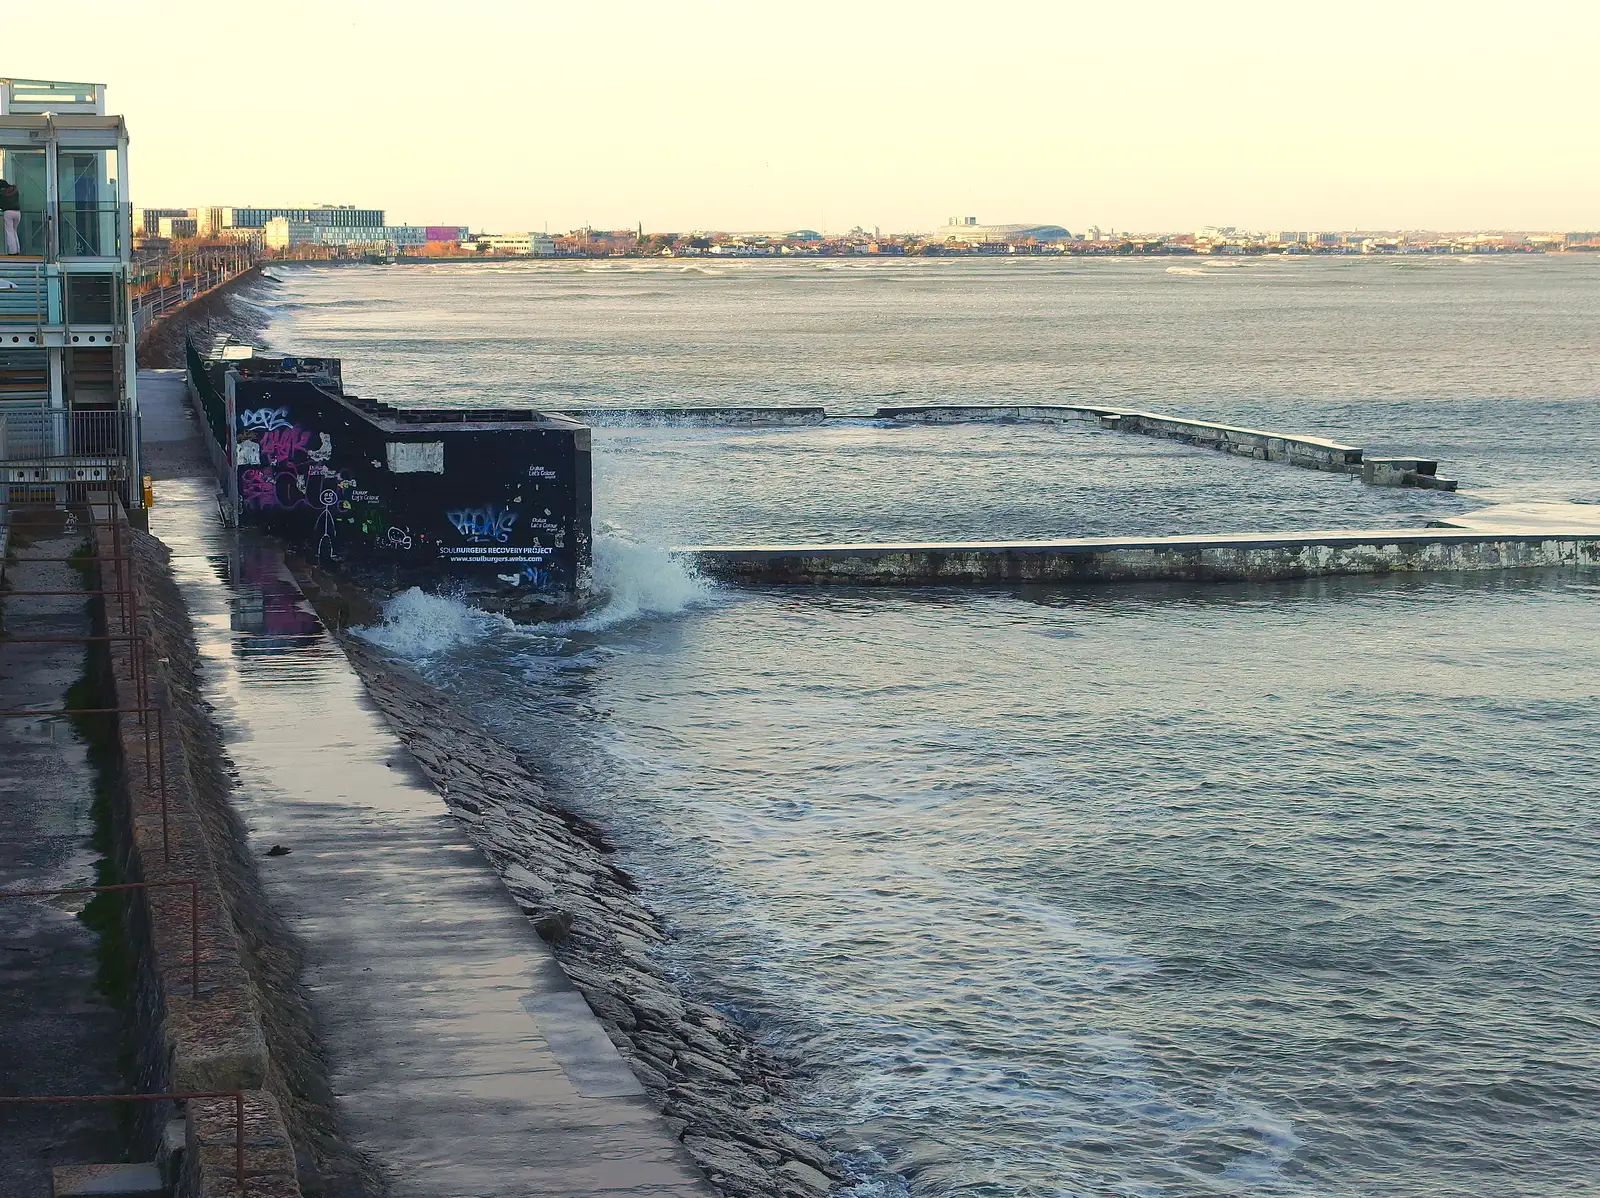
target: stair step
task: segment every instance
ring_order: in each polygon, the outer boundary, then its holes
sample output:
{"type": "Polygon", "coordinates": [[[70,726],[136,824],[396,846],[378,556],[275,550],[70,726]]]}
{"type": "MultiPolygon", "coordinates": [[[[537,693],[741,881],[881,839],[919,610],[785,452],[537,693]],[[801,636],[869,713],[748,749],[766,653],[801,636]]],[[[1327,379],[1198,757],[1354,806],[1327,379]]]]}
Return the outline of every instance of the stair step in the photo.
{"type": "Polygon", "coordinates": [[[170,1191],[163,1181],[160,1171],[154,1163],[126,1163],[118,1164],[59,1166],[52,1169],[52,1198],[166,1198],[170,1191]]]}

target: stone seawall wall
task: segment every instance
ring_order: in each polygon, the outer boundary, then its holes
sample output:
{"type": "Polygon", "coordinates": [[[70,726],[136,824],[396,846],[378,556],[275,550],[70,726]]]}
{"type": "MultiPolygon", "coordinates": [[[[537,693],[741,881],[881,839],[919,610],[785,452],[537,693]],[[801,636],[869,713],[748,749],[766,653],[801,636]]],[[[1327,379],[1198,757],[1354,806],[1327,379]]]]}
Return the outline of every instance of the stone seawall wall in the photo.
{"type": "MultiPolygon", "coordinates": [[[[102,525],[92,533],[103,589],[117,591],[118,557],[131,569],[135,593],[131,604],[116,594],[105,595],[103,634],[118,639],[137,630],[150,648],[138,648],[125,638],[108,642],[110,679],[117,707],[150,707],[149,720],[150,769],[146,771],[146,726],[135,713],[118,716],[124,803],[115,816],[117,865],[125,881],[180,884],[132,892],[129,925],[139,963],[135,1001],[138,1083],[140,1092],[241,1092],[244,1096],[247,1189],[257,1198],[300,1198],[294,1151],[278,1098],[268,1087],[271,1066],[259,1006],[189,767],[180,715],[161,657],[173,630],[170,614],[151,598],[165,565],[158,542],[124,525],[115,532],[102,525]],[[194,992],[193,930],[198,924],[199,992],[194,992]],[[165,770],[165,820],[161,791],[165,770]]],[[[186,1102],[181,1195],[191,1198],[235,1195],[235,1107],[231,1097],[186,1102]]],[[[172,1108],[163,1103],[142,1117],[144,1147],[150,1150],[172,1108]]]]}
{"type": "Polygon", "coordinates": [[[1465,533],[1402,532],[1245,538],[1174,537],[1140,542],[1077,541],[1056,543],[692,548],[681,552],[709,576],[747,583],[914,585],[957,583],[1093,583],[1182,581],[1258,582],[1342,575],[1600,566],[1600,537],[1589,535],[1551,536],[1495,536],[1465,533]]]}
{"type": "Polygon", "coordinates": [[[565,416],[595,427],[749,427],[822,425],[828,420],[825,409],[819,406],[768,407],[595,408],[552,410],[552,414],[565,416]]]}

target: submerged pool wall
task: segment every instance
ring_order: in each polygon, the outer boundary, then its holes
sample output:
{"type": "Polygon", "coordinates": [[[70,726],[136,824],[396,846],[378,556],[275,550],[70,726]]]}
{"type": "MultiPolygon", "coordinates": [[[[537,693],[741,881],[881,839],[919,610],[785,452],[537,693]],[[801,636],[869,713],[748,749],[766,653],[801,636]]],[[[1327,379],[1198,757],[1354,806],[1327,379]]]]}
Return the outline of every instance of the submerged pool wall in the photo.
{"type": "Polygon", "coordinates": [[[470,593],[519,602],[564,600],[587,592],[591,559],[590,527],[592,504],[589,429],[574,421],[527,410],[402,409],[343,393],[328,360],[257,358],[205,362],[205,382],[219,401],[224,446],[219,444],[225,512],[240,525],[264,528],[320,561],[333,562],[366,582],[386,587],[437,586],[441,579],[457,579],[470,593]]]}

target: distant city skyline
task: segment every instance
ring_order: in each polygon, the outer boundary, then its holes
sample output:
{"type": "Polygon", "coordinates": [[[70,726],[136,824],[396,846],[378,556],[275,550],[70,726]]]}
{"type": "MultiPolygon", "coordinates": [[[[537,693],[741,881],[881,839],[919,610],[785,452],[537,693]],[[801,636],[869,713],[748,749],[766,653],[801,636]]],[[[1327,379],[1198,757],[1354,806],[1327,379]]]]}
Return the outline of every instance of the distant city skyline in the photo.
{"type": "Polygon", "coordinates": [[[1600,42],[1600,6],[1545,0],[1437,5],[1407,0],[1285,7],[1260,0],[1225,0],[1199,10],[1165,0],[1136,0],[1118,9],[1002,0],[977,12],[901,1],[748,7],[708,0],[621,1],[598,29],[573,29],[570,11],[550,5],[465,0],[436,28],[370,0],[330,8],[287,0],[246,37],[215,37],[216,9],[187,1],[137,8],[83,0],[70,40],[48,9],[8,13],[4,74],[105,82],[133,137],[132,199],[141,204],[352,202],[383,206],[404,222],[460,221],[481,229],[780,229],[932,231],[951,215],[1160,233],[1222,222],[1248,229],[1570,230],[1600,227],[1600,157],[1591,152],[1600,87],[1590,48],[1600,42]]]}

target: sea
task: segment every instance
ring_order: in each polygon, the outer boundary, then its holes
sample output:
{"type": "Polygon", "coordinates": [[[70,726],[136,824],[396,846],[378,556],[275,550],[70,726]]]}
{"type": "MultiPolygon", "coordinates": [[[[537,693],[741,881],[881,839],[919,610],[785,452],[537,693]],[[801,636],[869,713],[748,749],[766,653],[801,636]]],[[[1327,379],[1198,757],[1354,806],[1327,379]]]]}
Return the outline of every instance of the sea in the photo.
{"type": "Polygon", "coordinates": [[[855,1198],[1255,1195],[1575,1196],[1600,1194],[1600,583],[1594,572],[1342,579],[1262,585],[938,588],[737,588],[701,580],[670,551],[685,544],[930,540],[1406,527],[1552,505],[1600,511],[1600,254],[1410,258],[557,261],[289,267],[248,294],[275,349],[341,356],[348,390],[399,404],[562,409],[817,404],[842,417],[821,426],[758,428],[595,422],[597,609],[578,621],[529,628],[422,591],[399,595],[367,637],[415,665],[537,765],[553,798],[602,824],[674,937],[663,952],[688,991],[729,1011],[795,1070],[786,1117],[839,1152],[855,1198]],[[1333,438],[1376,452],[1434,457],[1459,492],[1410,491],[1076,425],[894,426],[870,417],[876,405],[1066,403],[1124,406],[1333,438]]]}

